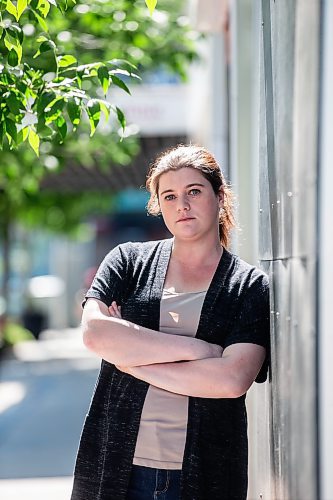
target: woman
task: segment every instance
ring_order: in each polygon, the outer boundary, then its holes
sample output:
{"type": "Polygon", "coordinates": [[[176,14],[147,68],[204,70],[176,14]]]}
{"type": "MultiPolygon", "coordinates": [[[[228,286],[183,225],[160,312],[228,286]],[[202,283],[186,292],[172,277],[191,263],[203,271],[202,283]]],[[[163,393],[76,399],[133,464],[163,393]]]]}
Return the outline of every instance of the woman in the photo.
{"type": "Polygon", "coordinates": [[[148,207],[151,214],[160,213],[173,238],[160,241],[119,245],[105,257],[87,294],[82,320],[85,345],[103,359],[100,373],[82,435],[76,466],[72,500],[218,500],[245,499],[247,487],[247,433],[245,395],[254,380],[265,381],[269,343],[269,310],[267,277],[259,270],[241,260],[226,249],[233,224],[232,194],[225,182],[215,158],[204,148],[193,146],[179,146],[160,156],[150,170],[146,184],[151,195],[148,207]]]}

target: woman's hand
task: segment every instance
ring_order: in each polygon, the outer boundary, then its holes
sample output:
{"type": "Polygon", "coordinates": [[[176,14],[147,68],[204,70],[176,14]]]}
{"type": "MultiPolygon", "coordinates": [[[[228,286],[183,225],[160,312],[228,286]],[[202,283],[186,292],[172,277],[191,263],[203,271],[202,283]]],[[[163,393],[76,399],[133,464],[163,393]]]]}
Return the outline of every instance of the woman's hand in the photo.
{"type": "Polygon", "coordinates": [[[114,301],[113,301],[108,309],[109,311],[110,316],[113,317],[121,319],[122,318],[121,313],[121,306],[118,306],[116,302],[114,301]]]}
{"type": "Polygon", "coordinates": [[[219,345],[215,344],[210,344],[211,354],[210,358],[211,357],[214,358],[218,358],[222,357],[223,352],[223,348],[219,345]]]}

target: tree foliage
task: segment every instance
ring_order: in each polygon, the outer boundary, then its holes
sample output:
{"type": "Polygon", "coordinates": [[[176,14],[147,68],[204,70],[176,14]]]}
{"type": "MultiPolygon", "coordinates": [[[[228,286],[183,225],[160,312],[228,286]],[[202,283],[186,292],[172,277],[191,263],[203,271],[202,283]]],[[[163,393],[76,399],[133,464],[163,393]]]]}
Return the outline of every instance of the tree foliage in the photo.
{"type": "Polygon", "coordinates": [[[182,12],[182,3],[178,0],[159,0],[159,9],[151,16],[142,0],[88,0],[75,4],[67,4],[46,0],[34,0],[30,2],[0,0],[2,13],[0,47],[2,58],[0,77],[0,124],[3,142],[2,163],[0,174],[0,197],[6,199],[0,205],[11,204],[13,217],[16,208],[28,201],[31,193],[38,192],[41,179],[50,166],[62,167],[74,160],[90,168],[96,161],[101,167],[108,168],[113,163],[126,164],[139,149],[134,137],[127,138],[120,145],[116,121],[108,122],[109,112],[113,113],[124,128],[126,118],[113,102],[113,87],[119,87],[129,94],[131,83],[139,81],[133,68],[138,67],[144,79],[149,72],[158,68],[185,78],[187,65],[195,56],[193,35],[182,12]],[[35,158],[31,151],[40,153],[40,159],[35,158]]]}
{"type": "Polygon", "coordinates": [[[55,173],[74,161],[88,169],[96,165],[106,169],[114,163],[126,165],[139,150],[136,137],[130,136],[119,142],[119,136],[126,126],[125,117],[114,101],[113,90],[116,86],[129,94],[132,85],[140,81],[138,74],[146,81],[157,72],[172,74],[184,80],[188,64],[195,58],[195,34],[190,30],[183,8],[183,0],[159,0],[155,11],[156,0],[95,0],[36,0],[0,0],[0,146],[1,154],[0,177],[0,237],[3,251],[2,296],[8,301],[10,237],[12,224],[19,220],[26,226],[41,226],[58,231],[74,232],[83,216],[99,209],[106,210],[111,206],[108,197],[85,194],[51,193],[39,189],[42,179],[51,167],[55,173]]]}
{"type": "Polygon", "coordinates": [[[92,98],[84,86],[84,82],[89,82],[90,86],[102,88],[105,97],[110,85],[115,85],[129,93],[128,87],[124,81],[124,77],[138,78],[133,65],[126,61],[114,59],[86,64],[79,64],[76,57],[72,54],[63,52],[55,43],[47,18],[57,18],[57,13],[51,15],[52,9],[62,12],[73,10],[74,4],[53,0],[18,0],[15,4],[10,0],[1,0],[1,11],[0,46],[3,57],[0,67],[0,144],[8,143],[10,150],[27,140],[35,153],[39,155],[40,138],[51,138],[57,135],[60,142],[64,142],[68,129],[68,122],[74,131],[81,121],[83,112],[88,118],[93,136],[100,119],[102,112],[108,120],[110,112],[114,111],[123,129],[125,125],[125,119],[121,110],[103,98],[92,98]]]}
{"type": "MultiPolygon", "coordinates": [[[[6,145],[11,149],[26,141],[38,156],[40,141],[49,140],[63,142],[70,131],[75,131],[84,116],[89,120],[91,137],[95,132],[102,116],[108,121],[110,113],[114,114],[124,130],[125,118],[122,112],[109,98],[113,87],[118,87],[130,94],[128,82],[139,78],[135,67],[148,68],[154,65],[164,66],[184,77],[187,61],[194,57],[193,42],[184,24],[184,18],[175,7],[176,0],[165,0],[160,3],[161,9],[150,16],[142,1],[116,0],[88,0],[77,4],[72,0],[0,0],[0,49],[2,56],[0,67],[0,148],[6,145]]],[[[157,2],[146,1],[152,13],[157,2]]]]}

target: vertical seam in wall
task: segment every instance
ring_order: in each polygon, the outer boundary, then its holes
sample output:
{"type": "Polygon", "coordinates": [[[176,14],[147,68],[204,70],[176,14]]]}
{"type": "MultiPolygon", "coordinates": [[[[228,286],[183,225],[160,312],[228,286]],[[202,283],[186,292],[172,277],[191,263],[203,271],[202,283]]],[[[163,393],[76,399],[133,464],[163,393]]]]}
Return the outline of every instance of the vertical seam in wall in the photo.
{"type": "Polygon", "coordinates": [[[320,348],[320,343],[321,337],[319,309],[320,299],[320,250],[321,238],[320,215],[320,195],[322,182],[321,173],[321,147],[322,119],[322,115],[323,95],[322,91],[323,83],[323,74],[324,56],[323,52],[324,44],[324,31],[325,25],[324,20],[325,0],[320,0],[319,26],[319,55],[318,76],[319,80],[317,100],[318,102],[317,153],[317,180],[316,203],[316,249],[315,284],[316,290],[315,297],[315,325],[317,336],[315,357],[316,363],[315,371],[316,383],[316,406],[315,410],[316,414],[316,480],[316,493],[317,499],[321,499],[321,482],[320,469],[321,471],[320,448],[321,431],[320,422],[320,410],[321,392],[319,368],[320,348]]]}
{"type": "MultiPolygon", "coordinates": [[[[263,59],[264,65],[265,96],[266,126],[267,157],[268,177],[269,199],[269,205],[271,208],[272,195],[274,192],[274,186],[276,186],[275,157],[275,138],[274,115],[273,81],[272,55],[271,22],[270,1],[262,0],[263,37],[263,45],[264,55],[263,59]]],[[[276,210],[270,211],[271,235],[274,235],[274,229],[277,225],[276,210]]],[[[276,245],[274,245],[274,241],[272,241],[272,245],[273,259],[275,255],[276,245]]]]}
{"type": "MultiPolygon", "coordinates": [[[[275,167],[274,119],[273,86],[272,53],[270,0],[261,0],[262,27],[263,47],[263,61],[265,101],[266,131],[267,166],[268,171],[269,209],[270,211],[273,187],[276,182],[275,167]],[[270,175],[272,172],[272,178],[270,175]]],[[[271,411],[270,420],[270,431],[272,440],[271,453],[271,457],[273,484],[271,490],[276,497],[276,475],[274,453],[274,432],[272,432],[274,425],[274,418],[273,411],[271,411]]],[[[270,218],[270,233],[272,236],[275,220],[272,220],[272,212],[270,218]]],[[[272,257],[274,260],[274,247],[272,243],[272,257]]]]}

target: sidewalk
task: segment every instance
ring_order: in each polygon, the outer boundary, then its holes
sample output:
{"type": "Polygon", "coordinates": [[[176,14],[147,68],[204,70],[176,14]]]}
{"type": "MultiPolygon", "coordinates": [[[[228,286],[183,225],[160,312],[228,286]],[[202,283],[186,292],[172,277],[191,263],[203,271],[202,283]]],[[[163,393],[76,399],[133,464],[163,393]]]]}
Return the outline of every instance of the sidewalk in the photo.
{"type": "Polygon", "coordinates": [[[4,480],[0,480],[0,494],[1,500],[69,500],[72,484],[72,478],[62,477],[64,478],[40,478],[26,479],[4,480]]]}
{"type": "Polygon", "coordinates": [[[16,346],[11,356],[0,360],[0,500],[69,500],[72,482],[72,475],[78,443],[83,422],[90,400],[100,364],[100,360],[87,351],[83,345],[79,328],[60,331],[45,331],[39,341],[24,342],[16,346]]]}

